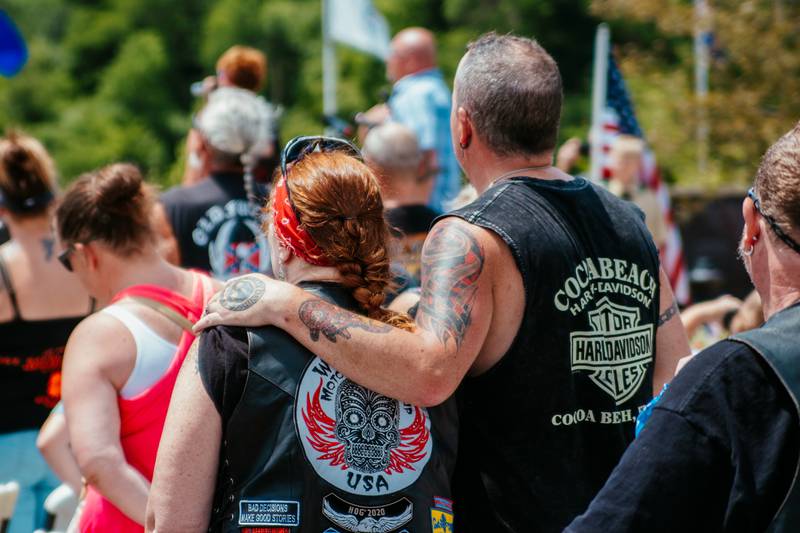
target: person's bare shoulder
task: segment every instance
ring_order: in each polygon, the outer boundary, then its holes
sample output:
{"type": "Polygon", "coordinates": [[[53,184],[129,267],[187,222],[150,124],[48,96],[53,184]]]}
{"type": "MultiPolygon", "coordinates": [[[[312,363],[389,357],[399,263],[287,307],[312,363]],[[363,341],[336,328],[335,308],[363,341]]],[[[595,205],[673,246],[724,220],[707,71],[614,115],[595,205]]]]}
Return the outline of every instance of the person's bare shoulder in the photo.
{"type": "Polygon", "coordinates": [[[100,312],[91,315],[79,323],[70,336],[65,351],[65,366],[75,369],[94,368],[106,377],[120,389],[128,378],[135,362],[136,352],[136,344],[128,328],[119,320],[109,314],[100,312]]]}

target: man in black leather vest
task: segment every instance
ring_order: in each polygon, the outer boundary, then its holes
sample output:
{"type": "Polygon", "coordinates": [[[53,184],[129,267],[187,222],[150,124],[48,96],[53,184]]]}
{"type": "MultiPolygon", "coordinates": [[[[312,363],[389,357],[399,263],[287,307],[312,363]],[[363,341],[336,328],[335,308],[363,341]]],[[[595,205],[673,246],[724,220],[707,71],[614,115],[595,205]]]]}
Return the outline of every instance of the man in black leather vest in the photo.
{"type": "Polygon", "coordinates": [[[640,407],[673,375],[677,360],[690,352],[667,279],[659,268],[658,257],[638,209],[584,180],[567,175],[552,166],[562,99],[561,77],[554,61],[534,40],[488,33],[470,45],[456,73],[451,124],[456,155],[468,178],[481,196],[472,205],[439,219],[424,242],[421,271],[422,287],[414,331],[368,332],[364,317],[346,315],[333,306],[319,310],[318,321],[336,321],[338,335],[326,339],[309,337],[310,326],[297,311],[308,297],[286,285],[261,277],[266,289],[259,303],[242,313],[214,303],[201,324],[274,324],[286,330],[324,360],[373,390],[419,405],[438,405],[458,390],[461,423],[455,513],[458,531],[507,532],[560,531],[582,510],[601,487],[633,436],[634,421],[640,407]]]}

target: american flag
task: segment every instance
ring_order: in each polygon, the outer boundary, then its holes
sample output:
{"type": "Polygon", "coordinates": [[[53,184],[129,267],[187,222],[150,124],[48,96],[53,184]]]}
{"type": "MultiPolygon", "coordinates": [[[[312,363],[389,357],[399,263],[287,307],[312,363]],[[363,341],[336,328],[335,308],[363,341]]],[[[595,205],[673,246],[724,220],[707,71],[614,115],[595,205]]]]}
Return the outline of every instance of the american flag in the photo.
{"type": "MultiPolygon", "coordinates": [[[[688,304],[690,300],[688,277],[679,229],[674,221],[668,187],[662,180],[652,150],[646,148],[643,158],[641,182],[654,193],[665,218],[667,234],[665,242],[660,249],[661,263],[670,281],[677,300],[682,305],[688,304]]],[[[602,172],[604,180],[612,176],[607,155],[615,137],[621,134],[631,135],[644,139],[643,133],[637,120],[631,99],[624,80],[611,53],[609,53],[608,65],[606,103],[603,118],[602,151],[602,172]]]]}

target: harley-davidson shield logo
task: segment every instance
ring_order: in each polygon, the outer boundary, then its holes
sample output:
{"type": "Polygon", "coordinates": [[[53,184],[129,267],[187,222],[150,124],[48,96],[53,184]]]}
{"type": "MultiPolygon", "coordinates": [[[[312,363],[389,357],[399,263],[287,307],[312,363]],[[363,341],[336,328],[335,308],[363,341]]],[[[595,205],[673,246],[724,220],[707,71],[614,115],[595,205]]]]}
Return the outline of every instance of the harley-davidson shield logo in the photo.
{"type": "Polygon", "coordinates": [[[640,325],[640,309],[614,304],[606,296],[597,303],[596,308],[588,314],[591,331],[571,333],[571,371],[588,371],[590,379],[613,398],[618,405],[630,399],[640,387],[645,376],[648,365],[652,362],[653,342],[653,325],[640,325]]]}

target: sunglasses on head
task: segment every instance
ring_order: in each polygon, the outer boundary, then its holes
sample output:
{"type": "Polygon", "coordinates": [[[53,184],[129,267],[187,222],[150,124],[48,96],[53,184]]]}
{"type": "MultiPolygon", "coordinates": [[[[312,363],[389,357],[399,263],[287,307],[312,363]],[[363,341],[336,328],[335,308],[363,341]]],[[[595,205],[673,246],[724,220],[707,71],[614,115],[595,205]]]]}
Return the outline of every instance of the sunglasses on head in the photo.
{"type": "Polygon", "coordinates": [[[800,254],[800,244],[793,240],[788,234],[783,231],[777,223],[774,218],[764,213],[762,210],[759,198],[756,195],[754,188],[751,187],[746,194],[753,202],[756,210],[768,224],[777,237],[796,253],[800,254]]]}
{"type": "MultiPolygon", "coordinates": [[[[340,151],[363,162],[363,158],[359,149],[353,144],[346,140],[338,138],[325,136],[300,136],[292,139],[286,144],[281,154],[280,163],[281,172],[284,179],[288,181],[288,166],[300,160],[304,156],[310,153],[319,152],[335,152],[340,151]]],[[[290,189],[287,183],[286,188],[287,198],[299,221],[299,217],[292,201],[290,189]]]]}
{"type": "Polygon", "coordinates": [[[76,250],[71,246],[69,246],[57,256],[58,261],[62,264],[67,271],[72,272],[73,270],[70,257],[72,253],[76,250]]]}
{"type": "Polygon", "coordinates": [[[286,179],[289,165],[297,161],[307,154],[315,152],[331,152],[340,151],[361,161],[363,160],[360,150],[350,142],[346,140],[333,137],[323,136],[300,136],[292,139],[285,146],[281,154],[280,166],[282,174],[286,179]]]}

